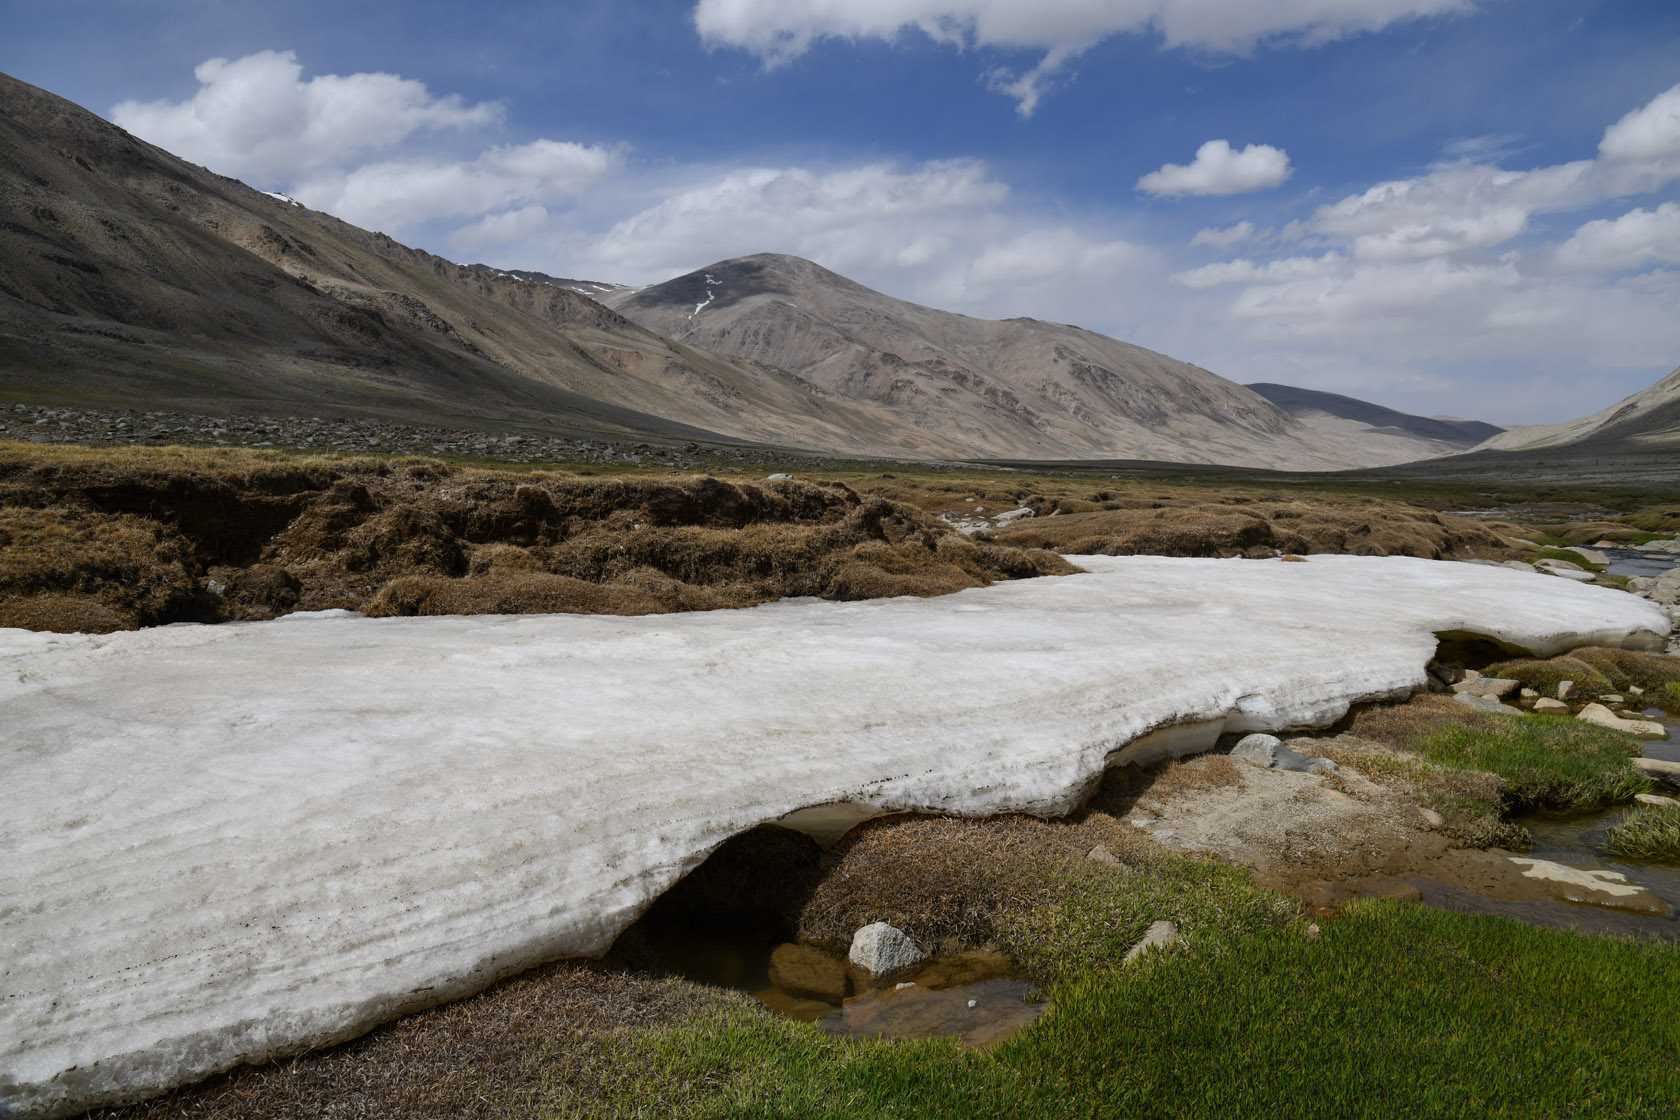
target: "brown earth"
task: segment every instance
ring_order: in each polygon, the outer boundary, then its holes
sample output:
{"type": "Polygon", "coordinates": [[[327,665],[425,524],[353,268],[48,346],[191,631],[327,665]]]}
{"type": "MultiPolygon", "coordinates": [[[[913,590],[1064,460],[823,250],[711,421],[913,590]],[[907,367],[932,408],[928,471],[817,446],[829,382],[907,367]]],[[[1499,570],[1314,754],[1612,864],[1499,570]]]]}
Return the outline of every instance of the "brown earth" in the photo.
{"type": "Polygon", "coordinates": [[[634,614],[744,606],[794,595],[846,599],[939,594],[1006,579],[1077,571],[1054,553],[971,541],[922,511],[837,484],[781,480],[737,484],[708,477],[603,478],[558,472],[467,471],[429,460],[290,459],[251,453],[19,448],[0,452],[0,624],[42,630],[101,632],[180,621],[260,620],[290,611],[347,608],[375,615],[546,612],[634,614]]]}
{"type": "Polygon", "coordinates": [[[1036,515],[1003,526],[981,529],[975,539],[1077,554],[1268,557],[1283,554],[1341,553],[1360,555],[1406,555],[1437,559],[1504,559],[1517,555],[1501,533],[1482,524],[1413,503],[1335,492],[1308,494],[1248,487],[1178,486],[1146,482],[1111,483],[1100,487],[1069,481],[1035,480],[1030,486],[1003,480],[940,482],[879,478],[855,483],[857,487],[969,524],[1011,509],[1028,508],[1036,515]]]}

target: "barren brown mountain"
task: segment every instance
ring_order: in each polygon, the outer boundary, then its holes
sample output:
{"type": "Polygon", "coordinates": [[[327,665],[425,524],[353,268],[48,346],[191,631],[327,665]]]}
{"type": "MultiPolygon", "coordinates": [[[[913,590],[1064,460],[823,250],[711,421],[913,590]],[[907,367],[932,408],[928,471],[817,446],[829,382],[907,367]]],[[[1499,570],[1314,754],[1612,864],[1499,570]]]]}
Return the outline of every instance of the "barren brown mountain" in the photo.
{"type": "Polygon", "coordinates": [[[1148,459],[1299,469],[1328,469],[1402,461],[1434,450],[1316,432],[1257,394],[1200,368],[1084,329],[1021,318],[991,323],[883,296],[798,257],[745,257],[641,290],[456,264],[193,166],[46,92],[0,75],[0,401],[177,408],[195,412],[378,417],[444,426],[530,429],[652,439],[727,439],[850,454],[948,458],[1148,459]]]}
{"type": "Polygon", "coordinates": [[[181,407],[188,410],[380,416],[448,425],[522,424],[615,435],[697,438],[716,432],[732,438],[820,446],[881,445],[896,423],[886,411],[835,400],[791,375],[671,343],[570,289],[457,265],[187,163],[48,93],[0,74],[0,395],[43,402],[181,407]]]}
{"type": "Polygon", "coordinates": [[[885,405],[919,432],[929,452],[1028,459],[1147,459],[1300,469],[1379,465],[1442,452],[1424,441],[1372,441],[1316,432],[1255,392],[1199,367],[1082,328],[1025,318],[989,321],[926,307],[881,294],[799,257],[761,254],[718,263],[659,285],[603,293],[602,300],[646,327],[683,342],[793,371],[826,390],[885,405]]]}

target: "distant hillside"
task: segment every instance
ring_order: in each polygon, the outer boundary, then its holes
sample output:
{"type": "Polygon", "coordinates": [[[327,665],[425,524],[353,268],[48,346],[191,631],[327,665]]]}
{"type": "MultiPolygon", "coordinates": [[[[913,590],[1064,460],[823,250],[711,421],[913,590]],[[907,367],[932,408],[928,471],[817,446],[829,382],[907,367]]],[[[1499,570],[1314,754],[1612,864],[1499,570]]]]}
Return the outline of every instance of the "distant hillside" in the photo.
{"type": "Polygon", "coordinates": [[[1586,442],[1601,448],[1621,440],[1652,447],[1670,447],[1680,443],[1680,367],[1651,386],[1589,416],[1559,424],[1516,428],[1490,439],[1484,447],[1509,450],[1551,448],[1586,442]]]}
{"type": "Polygon", "coordinates": [[[841,401],[782,371],[675,344],[570,289],[457,265],[187,163],[58,97],[0,74],[0,399],[226,412],[379,417],[451,427],[515,425],[576,433],[671,439],[734,439],[820,447],[880,448],[896,422],[881,409],[841,401]]]}
{"type": "Polygon", "coordinates": [[[1145,459],[1320,470],[1394,462],[1410,457],[1364,441],[1321,435],[1255,393],[1199,367],[1081,328],[1023,318],[992,322],[933,309],[884,295],[799,257],[760,254],[717,263],[654,286],[606,293],[601,300],[647,328],[690,344],[792,371],[825,391],[883,406],[948,455],[1029,459],[1145,459]]]}
{"type": "Polygon", "coordinates": [[[1343,395],[1271,383],[1251,383],[1245,386],[1282,408],[1313,429],[1327,435],[1357,438],[1391,447],[1399,457],[1394,462],[1430,458],[1467,450],[1505,431],[1501,427],[1479,421],[1416,416],[1343,395]]]}

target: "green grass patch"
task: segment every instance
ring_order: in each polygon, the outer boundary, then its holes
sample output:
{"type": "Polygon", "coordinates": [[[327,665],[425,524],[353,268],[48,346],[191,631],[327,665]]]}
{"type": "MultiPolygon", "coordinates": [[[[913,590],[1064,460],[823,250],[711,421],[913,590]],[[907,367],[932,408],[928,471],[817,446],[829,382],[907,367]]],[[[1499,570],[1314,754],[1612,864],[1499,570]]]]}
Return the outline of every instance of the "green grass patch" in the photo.
{"type": "Polygon", "coordinates": [[[593,1084],[575,1071],[540,1095],[550,1115],[796,1118],[846,1120],[862,1117],[1200,1118],[1213,1116],[1648,1117],[1668,1116],[1680,1094],[1680,1019],[1650,995],[1680,985],[1680,955],[1672,946],[1611,940],[1390,902],[1362,902],[1309,941],[1299,925],[1271,927],[1221,945],[1168,954],[1135,969],[1091,968],[1052,990],[1052,1012],[1009,1042],[977,1054],[940,1042],[837,1042],[807,1026],[733,1010],[681,1028],[621,1034],[616,1040],[615,1081],[593,1084]]]}
{"type": "Polygon", "coordinates": [[[1604,693],[1614,691],[1617,687],[1609,677],[1584,661],[1567,655],[1548,660],[1520,659],[1502,662],[1489,666],[1485,671],[1486,675],[1517,680],[1527,687],[1537,690],[1544,696],[1556,697],[1558,685],[1564,681],[1573,681],[1583,696],[1595,697],[1604,693]]]}
{"type": "Polygon", "coordinates": [[[1622,733],[1584,723],[1566,716],[1502,716],[1487,728],[1449,727],[1430,731],[1417,746],[1429,759],[1451,767],[1487,771],[1504,778],[1512,810],[1549,809],[1583,810],[1606,807],[1650,790],[1652,781],[1634,769],[1629,760],[1634,741],[1622,733]]]}
{"type": "Polygon", "coordinates": [[[1592,573],[1604,573],[1605,566],[1591,562],[1579,553],[1565,548],[1553,548],[1549,547],[1536,551],[1530,551],[1522,558],[1529,563],[1547,559],[1570,563],[1592,573]]]}
{"type": "Polygon", "coordinates": [[[1616,855],[1634,859],[1680,861],[1680,806],[1642,806],[1627,814],[1620,823],[1610,830],[1606,842],[1607,850],[1616,855]]]}

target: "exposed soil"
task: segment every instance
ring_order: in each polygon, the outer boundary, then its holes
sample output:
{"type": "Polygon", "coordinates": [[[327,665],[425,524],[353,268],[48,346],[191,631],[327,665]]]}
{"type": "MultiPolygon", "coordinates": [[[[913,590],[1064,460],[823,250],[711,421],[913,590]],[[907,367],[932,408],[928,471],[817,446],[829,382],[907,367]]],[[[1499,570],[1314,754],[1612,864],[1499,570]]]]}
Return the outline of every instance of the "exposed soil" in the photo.
{"type": "MultiPolygon", "coordinates": [[[[1548,900],[1554,896],[1545,884],[1524,878],[1505,850],[1468,848],[1444,826],[1431,824],[1414,798],[1387,786],[1375,784],[1346,765],[1339,774],[1319,775],[1264,769],[1214,753],[1177,764],[1184,773],[1168,783],[1153,785],[1131,802],[1129,821],[1142,831],[1167,830],[1182,846],[1254,868],[1257,882],[1326,910],[1354,897],[1421,898],[1416,880],[1428,880],[1478,895],[1514,901],[1548,900]],[[1204,783],[1196,780],[1212,770],[1234,780],[1204,783]]],[[[1304,737],[1289,744],[1302,754],[1330,756],[1352,748],[1381,746],[1346,734],[1329,740],[1304,737]]]]}
{"type": "Polygon", "coordinates": [[[261,620],[297,610],[348,609],[379,615],[570,612],[628,614],[738,607],[796,595],[848,599],[941,594],[1002,579],[1071,573],[1075,567],[1045,551],[975,542],[917,509],[838,484],[782,479],[740,484],[710,477],[604,478],[561,472],[522,473],[463,470],[432,460],[289,459],[250,453],[129,450],[23,449],[0,453],[0,626],[99,632],[176,622],[261,620]]]}

